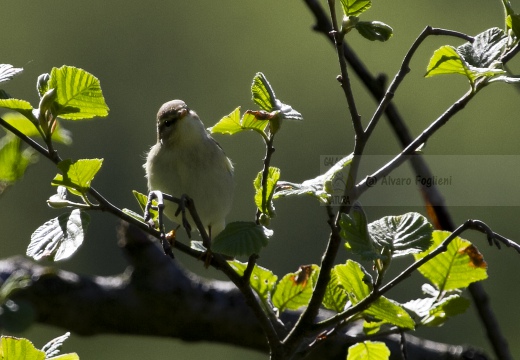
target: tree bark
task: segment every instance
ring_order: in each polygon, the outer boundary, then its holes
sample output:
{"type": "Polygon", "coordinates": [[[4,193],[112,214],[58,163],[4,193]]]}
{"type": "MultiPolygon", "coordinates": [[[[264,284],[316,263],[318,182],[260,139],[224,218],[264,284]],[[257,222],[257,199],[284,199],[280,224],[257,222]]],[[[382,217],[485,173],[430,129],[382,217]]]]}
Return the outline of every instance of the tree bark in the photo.
{"type": "MultiPolygon", "coordinates": [[[[256,350],[268,354],[268,345],[257,320],[246,304],[237,288],[230,282],[204,279],[185,270],[165,255],[157,245],[138,229],[122,224],[119,235],[119,242],[131,265],[124,273],[109,277],[88,277],[39,265],[22,257],[14,257],[0,261],[0,281],[3,285],[8,278],[29,281],[11,293],[9,297],[14,303],[30,304],[36,322],[55,326],[83,335],[106,334],[123,334],[174,338],[192,342],[199,341],[209,341],[256,350]]],[[[406,346],[409,359],[487,359],[482,352],[466,347],[437,343],[406,335],[406,346]]],[[[345,359],[348,346],[357,342],[356,337],[362,334],[361,325],[355,324],[340,333],[325,339],[309,355],[308,359],[345,359]]],[[[392,335],[377,340],[386,342],[392,351],[393,358],[400,359],[400,336],[392,335]]],[[[284,324],[294,324],[300,312],[293,311],[282,314],[284,324]]],[[[0,327],[7,327],[5,311],[0,317],[0,327]]],[[[319,316],[323,318],[332,315],[324,310],[319,316]]]]}

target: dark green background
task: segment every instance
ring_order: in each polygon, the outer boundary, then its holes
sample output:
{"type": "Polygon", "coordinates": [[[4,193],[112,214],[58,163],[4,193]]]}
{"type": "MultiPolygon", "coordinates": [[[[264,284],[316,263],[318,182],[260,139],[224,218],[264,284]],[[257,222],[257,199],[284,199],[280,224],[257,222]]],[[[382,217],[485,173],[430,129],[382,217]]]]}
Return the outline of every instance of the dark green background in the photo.
{"type": "MultiPolygon", "coordinates": [[[[155,142],[155,115],[161,103],[174,98],[184,99],[209,127],[240,104],[244,110],[254,106],[250,100],[250,84],[255,72],[264,71],[279,98],[304,114],[304,123],[286,123],[277,138],[273,165],[281,167],[283,180],[299,181],[316,176],[320,170],[320,155],[341,155],[351,152],[353,135],[345,100],[335,78],[339,72],[335,54],[327,41],[310,30],[314,20],[302,1],[186,1],[110,2],[94,0],[88,2],[54,1],[18,1],[0,1],[2,29],[0,62],[24,68],[24,73],[4,87],[10,94],[37,104],[35,85],[37,76],[65,64],[84,68],[100,79],[105,98],[111,110],[108,118],[63,124],[74,133],[74,146],[58,148],[63,158],[104,157],[104,164],[93,185],[118,206],[138,210],[130,190],[146,191],[143,164],[147,149],[155,142]]],[[[427,1],[398,0],[376,2],[361,20],[380,20],[394,27],[395,36],[387,43],[372,43],[353,33],[348,40],[374,73],[384,72],[393,78],[407,49],[426,25],[454,29],[474,35],[492,26],[503,27],[501,2],[480,0],[451,1],[447,0],[427,1]]],[[[470,154],[519,155],[518,126],[519,92],[512,86],[497,84],[486,89],[428,143],[427,153],[437,155],[470,154]]],[[[278,216],[272,224],[276,234],[258,262],[280,275],[296,270],[299,265],[319,262],[328,234],[323,211],[312,198],[283,199],[276,204],[278,216]]],[[[48,161],[41,160],[26,173],[25,179],[0,197],[1,258],[24,253],[32,231],[45,221],[62,213],[46,206],[45,201],[55,190],[49,183],[57,171],[48,161]]],[[[425,42],[411,63],[412,71],[396,94],[395,101],[414,134],[418,134],[468,89],[463,77],[445,76],[423,79],[425,69],[433,50],[444,44],[461,45],[459,39],[435,37],[425,42]]],[[[266,359],[265,355],[219,345],[185,344],[175,340],[109,336],[83,338],[73,334],[63,350],[78,352],[82,359],[143,358],[165,359],[234,358],[266,359]]],[[[507,249],[500,251],[488,247],[482,235],[468,234],[484,254],[489,265],[489,279],[484,284],[514,354],[520,357],[520,345],[515,340],[520,329],[517,305],[520,256],[507,249]]],[[[60,268],[87,274],[108,275],[124,272],[126,265],[115,239],[117,220],[106,214],[94,214],[86,241],[74,259],[58,264],[60,268]]],[[[260,168],[264,150],[260,138],[251,133],[234,136],[216,136],[236,165],[236,202],[228,220],[251,220],[254,215],[252,180],[260,168]]],[[[457,224],[471,217],[484,220],[496,231],[520,242],[519,207],[459,207],[451,209],[457,224]]],[[[470,343],[490,349],[473,307],[466,314],[451,321],[441,329],[419,330],[419,335],[453,343],[470,343]]],[[[393,154],[400,148],[382,121],[367,149],[368,154],[393,154]]],[[[470,190],[468,197],[490,192],[505,193],[520,199],[518,187],[504,188],[499,179],[481,169],[483,187],[470,190]]],[[[366,124],[376,105],[356,80],[352,79],[359,110],[366,124]]],[[[33,340],[38,347],[66,330],[35,326],[22,335],[33,340]]],[[[366,209],[370,222],[382,216],[424,210],[420,207],[374,207],[366,209]]],[[[421,279],[417,276],[395,289],[391,295],[400,300],[418,296],[421,279]]],[[[211,277],[213,273],[200,270],[201,265],[182,259],[192,269],[211,277]]],[[[478,160],[459,164],[460,168],[479,169],[478,160]]],[[[509,67],[520,74],[518,61],[512,61],[509,67]]],[[[519,178],[517,169],[510,169],[511,179],[519,178]]],[[[520,10],[520,2],[513,0],[512,6],[520,10]]],[[[403,259],[393,269],[406,264],[403,259]]]]}

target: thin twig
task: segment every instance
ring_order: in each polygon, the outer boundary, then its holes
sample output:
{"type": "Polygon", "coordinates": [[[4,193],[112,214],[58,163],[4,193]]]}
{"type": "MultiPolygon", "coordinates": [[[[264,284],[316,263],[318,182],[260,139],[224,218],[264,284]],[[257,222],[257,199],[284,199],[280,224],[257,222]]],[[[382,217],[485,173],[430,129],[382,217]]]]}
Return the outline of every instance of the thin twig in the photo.
{"type": "Polygon", "coordinates": [[[475,92],[469,91],[451,106],[437,119],[417,137],[400,153],[374,173],[366,178],[356,185],[357,195],[358,197],[376,183],[377,181],[390,173],[406,161],[410,155],[414,155],[417,149],[423,144],[456,114],[463,109],[471,99],[475,96],[475,92]]]}
{"type": "Polygon", "coordinates": [[[367,127],[365,133],[366,138],[369,138],[387,107],[393,98],[398,87],[404,79],[407,74],[411,71],[410,64],[412,58],[418,48],[427,37],[433,35],[453,36],[473,42],[474,38],[462,33],[450,30],[434,28],[427,26],[414,42],[406,54],[404,58],[401,66],[380,102],[378,107],[367,127]]]}
{"type": "Polygon", "coordinates": [[[338,79],[344,92],[350,113],[352,123],[355,131],[356,137],[363,138],[363,127],[361,122],[361,118],[357,110],[357,109],[353,94],[346,64],[346,60],[343,54],[343,40],[344,34],[341,33],[337,22],[337,17],[335,9],[335,0],[328,0],[332,25],[331,35],[334,40],[341,73],[341,75],[338,79]]]}

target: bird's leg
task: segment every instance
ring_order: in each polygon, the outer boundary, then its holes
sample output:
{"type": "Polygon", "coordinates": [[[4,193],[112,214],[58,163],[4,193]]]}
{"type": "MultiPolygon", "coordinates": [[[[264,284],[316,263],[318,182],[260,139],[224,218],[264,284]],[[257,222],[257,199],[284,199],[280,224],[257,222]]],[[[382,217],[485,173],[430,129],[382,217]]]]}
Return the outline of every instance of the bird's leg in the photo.
{"type": "Polygon", "coordinates": [[[183,227],[186,231],[189,238],[191,239],[191,229],[192,229],[190,224],[186,217],[186,209],[187,205],[191,200],[188,195],[184,194],[182,194],[180,199],[174,198],[173,197],[169,198],[167,198],[171,196],[165,197],[165,198],[170,201],[175,202],[179,205],[175,213],[176,218],[179,214],[182,214],[181,219],[182,225],[183,227]]]}
{"type": "MultiPolygon", "coordinates": [[[[158,226],[160,234],[161,243],[163,247],[164,253],[173,258],[174,257],[169,240],[171,237],[167,238],[163,219],[164,203],[165,194],[159,191],[150,191],[145,209],[144,216],[144,221],[152,228],[156,227],[155,226],[150,210],[152,209],[157,211],[158,217],[157,215],[158,226]],[[154,198],[157,202],[157,206],[153,206],[153,202],[154,198]]],[[[172,238],[175,239],[175,236],[172,238]]]]}
{"type": "MultiPolygon", "coordinates": [[[[205,256],[204,265],[206,269],[209,267],[212,257],[212,253],[208,245],[206,248],[207,249],[205,253],[204,252],[203,256],[204,258],[205,256]]],[[[208,233],[209,239],[211,242],[211,225],[209,225],[208,228],[208,233]]]]}

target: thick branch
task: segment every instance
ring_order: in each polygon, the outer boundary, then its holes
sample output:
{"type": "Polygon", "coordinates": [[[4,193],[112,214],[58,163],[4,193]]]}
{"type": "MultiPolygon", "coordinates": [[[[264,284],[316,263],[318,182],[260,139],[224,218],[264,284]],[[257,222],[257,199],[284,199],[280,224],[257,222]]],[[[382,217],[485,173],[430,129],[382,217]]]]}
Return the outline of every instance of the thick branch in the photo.
{"type": "MultiPolygon", "coordinates": [[[[10,298],[15,301],[28,301],[34,307],[37,322],[55,326],[83,335],[104,334],[124,334],[168,337],[191,341],[212,341],[256,350],[267,353],[268,349],[266,338],[256,317],[248,306],[239,290],[230,282],[203,279],[186,271],[164,254],[160,248],[135,227],[122,226],[120,242],[132,267],[122,274],[112,277],[84,277],[73,273],[52,269],[34,263],[21,257],[11,258],[0,262],[0,278],[3,283],[12,273],[30,278],[31,282],[28,286],[16,291],[10,298]]],[[[407,346],[410,359],[460,359],[474,350],[461,347],[425,341],[408,335],[407,346]]],[[[355,326],[322,341],[308,358],[344,359],[346,348],[358,340],[351,335],[362,331],[355,326]]],[[[295,323],[300,312],[285,312],[282,318],[285,323],[295,323]]],[[[383,339],[398,354],[399,337],[390,336],[383,339]]],[[[332,314],[323,312],[318,316],[318,320],[323,320],[332,314]]]]}

